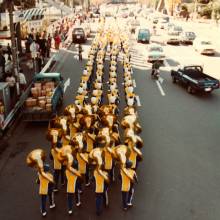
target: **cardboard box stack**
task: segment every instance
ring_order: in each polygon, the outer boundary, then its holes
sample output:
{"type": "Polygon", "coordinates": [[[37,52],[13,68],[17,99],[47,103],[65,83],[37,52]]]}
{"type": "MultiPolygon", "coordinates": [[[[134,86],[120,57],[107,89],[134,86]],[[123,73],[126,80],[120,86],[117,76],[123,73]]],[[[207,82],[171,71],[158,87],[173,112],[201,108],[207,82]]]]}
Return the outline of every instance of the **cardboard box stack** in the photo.
{"type": "Polygon", "coordinates": [[[37,110],[43,110],[52,111],[52,105],[51,100],[55,87],[55,83],[53,82],[46,82],[44,83],[34,83],[34,85],[31,89],[31,96],[27,98],[26,103],[26,107],[30,109],[37,110]]]}

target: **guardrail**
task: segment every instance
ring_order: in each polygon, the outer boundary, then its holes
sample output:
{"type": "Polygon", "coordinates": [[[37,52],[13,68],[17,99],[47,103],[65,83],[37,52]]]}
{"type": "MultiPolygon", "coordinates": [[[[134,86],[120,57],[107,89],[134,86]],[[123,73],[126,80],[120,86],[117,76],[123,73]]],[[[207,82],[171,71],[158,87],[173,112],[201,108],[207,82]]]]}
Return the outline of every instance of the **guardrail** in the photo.
{"type": "Polygon", "coordinates": [[[46,64],[40,72],[40,73],[44,73],[48,71],[54,64],[58,59],[58,53],[57,53],[53,55],[46,64]]]}

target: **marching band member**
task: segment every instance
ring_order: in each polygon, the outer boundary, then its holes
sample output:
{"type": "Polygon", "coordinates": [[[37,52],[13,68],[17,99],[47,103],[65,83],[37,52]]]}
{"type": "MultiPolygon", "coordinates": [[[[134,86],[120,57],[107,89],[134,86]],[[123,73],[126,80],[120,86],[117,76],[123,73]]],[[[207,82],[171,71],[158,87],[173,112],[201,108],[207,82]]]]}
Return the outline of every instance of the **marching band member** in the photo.
{"type": "Polygon", "coordinates": [[[53,190],[54,182],[52,174],[48,171],[50,171],[50,167],[48,164],[44,164],[46,157],[45,152],[41,149],[35,149],[28,154],[26,158],[26,162],[29,167],[32,167],[37,168],[38,172],[38,176],[37,183],[39,183],[39,194],[41,197],[41,212],[42,216],[46,216],[47,215],[46,206],[47,196],[49,197],[50,209],[56,208],[55,207],[53,190]]]}
{"type": "Polygon", "coordinates": [[[47,212],[46,211],[46,206],[47,196],[49,197],[50,209],[56,208],[55,207],[54,199],[53,186],[54,186],[53,177],[51,173],[49,173],[50,169],[50,168],[49,164],[45,164],[43,169],[45,173],[47,176],[42,175],[42,173],[38,172],[38,182],[40,186],[39,187],[39,193],[41,196],[41,210],[42,216],[46,216],[47,212]]]}
{"type": "Polygon", "coordinates": [[[77,170],[78,166],[78,164],[76,160],[74,160],[73,163],[73,167],[71,167],[68,169],[66,169],[67,186],[67,190],[68,206],[68,212],[70,216],[72,213],[73,203],[73,199],[75,195],[76,206],[78,207],[81,205],[80,196],[79,189],[80,191],[80,181],[81,175],[79,171],[77,170]]]}
{"type": "Polygon", "coordinates": [[[102,170],[97,167],[94,171],[95,184],[96,202],[96,214],[99,215],[101,214],[102,210],[103,203],[105,202],[106,207],[108,204],[107,186],[109,183],[108,173],[102,170]]]}
{"type": "MultiPolygon", "coordinates": [[[[77,133],[75,137],[72,139],[72,143],[74,147],[76,150],[76,158],[78,162],[78,167],[81,174],[84,177],[85,181],[85,185],[88,186],[90,185],[89,175],[88,162],[88,153],[85,152],[84,147],[83,133],[77,133]]],[[[82,190],[81,187],[80,185],[80,190],[82,190]]]]}
{"type": "Polygon", "coordinates": [[[65,183],[64,172],[65,168],[62,164],[58,159],[58,150],[57,152],[56,148],[61,148],[62,146],[61,140],[60,142],[59,140],[56,147],[51,149],[51,153],[50,155],[52,160],[53,158],[54,170],[54,187],[53,191],[56,192],[58,191],[58,187],[59,177],[61,177],[61,185],[64,185],[65,183]]]}
{"type": "Polygon", "coordinates": [[[120,169],[121,183],[122,200],[123,210],[125,211],[130,207],[132,206],[132,201],[134,193],[134,186],[135,180],[137,183],[137,177],[136,173],[132,168],[131,170],[132,163],[129,161],[127,161],[125,167],[120,169]]]}

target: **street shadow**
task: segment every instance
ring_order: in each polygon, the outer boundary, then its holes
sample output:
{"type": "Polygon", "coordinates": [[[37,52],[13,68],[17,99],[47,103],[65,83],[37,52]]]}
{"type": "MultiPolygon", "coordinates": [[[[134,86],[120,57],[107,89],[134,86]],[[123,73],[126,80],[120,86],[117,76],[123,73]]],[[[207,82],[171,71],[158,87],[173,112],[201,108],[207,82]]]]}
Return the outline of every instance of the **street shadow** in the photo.
{"type": "Polygon", "coordinates": [[[214,56],[211,57],[220,57],[220,52],[216,51],[214,56]]]}
{"type": "Polygon", "coordinates": [[[167,59],[167,61],[171,67],[176,67],[180,65],[181,64],[177,61],[173,59],[167,59]]]}

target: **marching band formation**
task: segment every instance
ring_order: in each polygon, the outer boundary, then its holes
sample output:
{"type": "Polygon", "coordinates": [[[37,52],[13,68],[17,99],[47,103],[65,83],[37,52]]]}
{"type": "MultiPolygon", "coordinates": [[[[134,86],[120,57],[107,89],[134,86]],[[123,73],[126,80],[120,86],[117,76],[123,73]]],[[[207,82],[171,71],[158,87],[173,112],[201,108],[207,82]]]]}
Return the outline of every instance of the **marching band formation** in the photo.
{"type": "Polygon", "coordinates": [[[53,175],[51,174],[49,165],[45,163],[46,157],[44,150],[40,149],[36,149],[29,153],[26,159],[28,166],[37,168],[39,180],[39,193],[41,197],[41,214],[46,217],[46,202],[48,196],[51,209],[55,207],[54,196],[54,192],[59,191],[59,181],[62,185],[66,185],[68,213],[71,215],[75,199],[76,206],[81,206],[80,194],[82,193],[84,186],[89,187],[92,180],[95,182],[95,192],[96,214],[100,215],[104,206],[108,206],[108,190],[111,186],[112,182],[116,181],[116,174],[120,176],[122,200],[122,206],[125,211],[132,206],[132,201],[134,193],[134,184],[137,180],[137,173],[138,164],[142,157],[140,149],[143,145],[143,141],[139,135],[141,131],[141,127],[138,121],[132,75],[132,67],[130,62],[128,38],[126,34],[120,33],[119,27],[106,27],[104,20],[102,20],[98,31],[92,43],[88,57],[88,61],[82,75],[80,83],[74,103],[66,107],[62,116],[57,116],[50,121],[47,134],[47,138],[51,144],[51,151],[50,156],[53,161],[53,175]],[[120,96],[119,96],[117,63],[119,54],[123,55],[122,63],[123,67],[124,90],[126,102],[126,106],[122,112],[119,111],[120,96]],[[104,68],[107,53],[110,54],[109,69],[108,91],[104,91],[104,75],[107,74],[104,68]]]}

